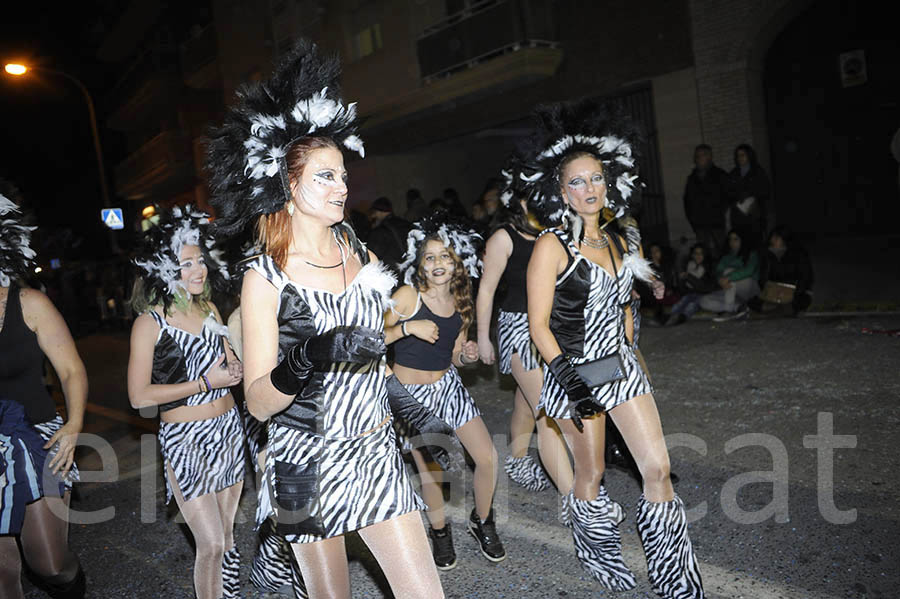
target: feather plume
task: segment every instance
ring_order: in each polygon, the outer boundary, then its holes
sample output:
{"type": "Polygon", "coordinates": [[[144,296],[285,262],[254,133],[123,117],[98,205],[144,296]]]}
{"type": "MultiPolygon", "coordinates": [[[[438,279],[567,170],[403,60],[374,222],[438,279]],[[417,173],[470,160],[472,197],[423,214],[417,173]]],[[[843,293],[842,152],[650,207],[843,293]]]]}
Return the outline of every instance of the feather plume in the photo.
{"type": "Polygon", "coordinates": [[[623,258],[623,266],[631,271],[634,277],[648,283],[650,283],[657,277],[650,262],[646,259],[640,256],[638,252],[633,251],[625,254],[623,258]]]}

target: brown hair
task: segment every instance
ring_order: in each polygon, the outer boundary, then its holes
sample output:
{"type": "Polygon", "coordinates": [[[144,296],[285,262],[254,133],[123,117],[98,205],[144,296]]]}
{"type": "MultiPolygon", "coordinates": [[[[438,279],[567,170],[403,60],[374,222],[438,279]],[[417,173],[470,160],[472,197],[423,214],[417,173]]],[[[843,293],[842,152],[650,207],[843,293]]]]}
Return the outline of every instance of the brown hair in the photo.
{"type": "MultiPolygon", "coordinates": [[[[461,331],[465,334],[474,319],[474,306],[471,280],[464,264],[452,247],[445,246],[454,262],[454,272],[450,282],[450,291],[453,296],[456,310],[460,315],[462,320],[461,331]]],[[[418,291],[427,290],[428,286],[424,271],[422,267],[422,261],[425,247],[428,241],[435,240],[443,244],[441,238],[437,236],[430,236],[423,240],[419,245],[416,258],[417,266],[413,281],[414,285],[418,291]]]]}
{"type": "MultiPolygon", "coordinates": [[[[287,199],[282,209],[270,214],[264,214],[259,217],[256,224],[256,240],[263,245],[265,253],[272,257],[276,265],[280,268],[284,268],[286,263],[292,239],[291,217],[286,210],[287,199]]],[[[328,148],[338,149],[337,145],[332,139],[325,137],[307,137],[294,142],[289,148],[285,157],[290,185],[293,191],[294,183],[299,180],[313,150],[328,148]]]]}

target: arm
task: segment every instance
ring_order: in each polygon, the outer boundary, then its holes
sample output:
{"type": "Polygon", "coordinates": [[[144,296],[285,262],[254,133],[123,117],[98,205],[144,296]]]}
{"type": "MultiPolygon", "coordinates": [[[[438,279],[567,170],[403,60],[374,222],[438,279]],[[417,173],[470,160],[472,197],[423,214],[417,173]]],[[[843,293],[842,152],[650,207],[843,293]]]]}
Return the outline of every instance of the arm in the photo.
{"type": "Polygon", "coordinates": [[[550,328],[549,324],[555,291],[556,279],[565,267],[567,261],[564,249],[555,236],[547,234],[540,237],[536,243],[527,270],[527,290],[529,333],[543,359],[549,363],[562,352],[550,328]]]}
{"type": "Polygon", "coordinates": [[[50,300],[40,291],[25,289],[20,292],[23,315],[27,326],[35,332],[39,346],[50,361],[59,378],[65,398],[67,411],[67,422],[49,439],[43,448],[48,449],[59,441],[59,449],[49,465],[54,473],[61,472],[63,476],[69,471],[74,459],[74,453],[78,435],[82,430],[84,414],[87,402],[88,382],[86,371],[70,333],[62,317],[50,300]]]}
{"type": "MultiPolygon", "coordinates": [[[[232,346],[229,332],[229,337],[223,339],[223,343],[225,350],[227,364],[229,372],[240,380],[243,376],[243,369],[241,361],[237,356],[232,346]]],[[[210,306],[214,313],[217,320],[220,324],[225,324],[217,307],[210,301],[210,306]]]]}
{"type": "Polygon", "coordinates": [[[500,229],[488,239],[483,260],[483,270],[476,301],[477,343],[479,356],[484,364],[492,364],[495,360],[495,354],[493,345],[490,339],[490,328],[494,297],[501,277],[504,272],[513,249],[513,242],[506,230],[500,229]]]}
{"type": "Polygon", "coordinates": [[[455,343],[452,355],[452,361],[455,366],[460,367],[466,366],[477,362],[479,357],[478,350],[478,346],[476,342],[467,340],[468,330],[460,331],[455,343]]]}
{"type": "Polygon", "coordinates": [[[417,297],[417,292],[412,286],[404,285],[395,292],[392,298],[395,302],[394,307],[385,313],[385,343],[388,345],[408,335],[413,335],[431,344],[437,341],[439,331],[437,326],[433,321],[424,319],[400,321],[401,317],[406,318],[413,315],[416,309],[417,297]]]}
{"type": "Polygon", "coordinates": [[[731,281],[736,281],[757,276],[759,271],[759,261],[758,252],[754,251],[749,254],[749,256],[745,265],[730,272],[726,277],[731,281]]]}

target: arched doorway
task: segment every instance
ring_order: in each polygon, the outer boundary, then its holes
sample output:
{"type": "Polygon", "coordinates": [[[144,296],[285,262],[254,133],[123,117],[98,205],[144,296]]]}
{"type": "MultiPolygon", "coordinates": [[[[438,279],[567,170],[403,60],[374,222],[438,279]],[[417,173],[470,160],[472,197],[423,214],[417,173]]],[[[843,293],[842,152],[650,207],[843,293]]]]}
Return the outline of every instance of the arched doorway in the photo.
{"type": "Polygon", "coordinates": [[[898,165],[890,150],[891,139],[900,126],[900,49],[890,4],[873,1],[819,0],[786,26],[770,46],[764,60],[763,79],[777,221],[803,233],[834,234],[848,233],[859,234],[894,232],[900,215],[900,192],[898,188],[898,165]]]}

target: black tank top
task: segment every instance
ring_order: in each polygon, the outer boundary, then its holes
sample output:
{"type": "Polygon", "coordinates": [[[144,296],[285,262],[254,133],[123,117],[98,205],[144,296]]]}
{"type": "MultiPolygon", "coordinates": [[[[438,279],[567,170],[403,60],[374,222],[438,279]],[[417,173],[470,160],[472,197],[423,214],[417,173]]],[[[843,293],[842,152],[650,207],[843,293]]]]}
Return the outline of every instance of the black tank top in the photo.
{"type": "Polygon", "coordinates": [[[438,326],[439,332],[439,338],[434,344],[424,341],[412,335],[404,337],[394,343],[394,355],[395,363],[409,368],[430,371],[439,371],[446,370],[451,365],[453,349],[462,324],[461,315],[457,311],[449,317],[441,317],[434,314],[419,296],[418,302],[420,306],[417,312],[407,320],[430,320],[438,326]]]}
{"type": "Polygon", "coordinates": [[[500,306],[502,311],[525,313],[527,309],[526,278],[527,266],[534,248],[535,240],[527,239],[517,232],[513,226],[504,224],[503,229],[507,232],[512,240],[513,248],[502,277],[506,287],[506,292],[500,306]]]}
{"type": "Polygon", "coordinates": [[[9,290],[3,326],[0,330],[0,399],[13,400],[23,405],[27,419],[34,424],[42,423],[53,419],[56,415],[55,406],[44,384],[43,377],[44,354],[38,344],[36,334],[25,324],[20,301],[20,289],[18,285],[12,284],[9,290]]]}

